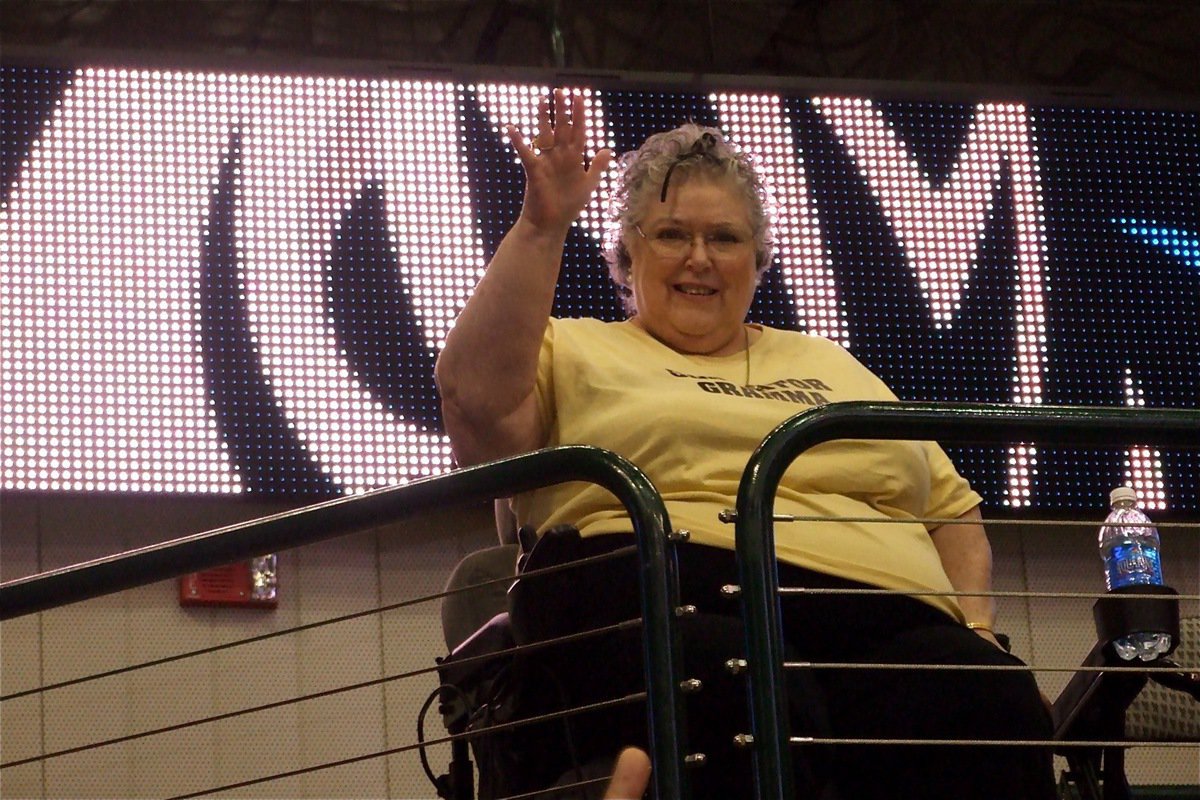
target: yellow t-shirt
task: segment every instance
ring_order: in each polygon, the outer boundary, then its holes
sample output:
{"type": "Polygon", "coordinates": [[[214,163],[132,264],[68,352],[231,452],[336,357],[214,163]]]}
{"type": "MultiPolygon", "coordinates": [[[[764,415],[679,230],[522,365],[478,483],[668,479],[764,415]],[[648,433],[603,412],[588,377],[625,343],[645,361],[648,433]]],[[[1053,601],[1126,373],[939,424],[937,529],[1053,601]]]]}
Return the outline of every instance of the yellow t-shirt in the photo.
{"type": "MultiPolygon", "coordinates": [[[[718,521],[718,512],[734,506],[739,482],[750,453],[778,423],[812,406],[844,400],[896,400],[891,391],[842,347],[818,337],[766,327],[747,351],[722,358],[678,354],[629,322],[607,323],[592,319],[551,319],[541,348],[536,393],[549,445],[586,444],[613,450],[644,470],[663,497],[674,528],[691,530],[691,542],[733,549],[734,526],[718,521]]],[[[956,517],[982,502],[935,442],[836,440],[806,450],[785,473],[775,500],[775,513],[811,516],[906,519],[956,517]]],[[[885,588],[906,591],[953,590],[924,524],[840,522],[776,523],[776,551],[781,561],[885,588]]],[[[626,511],[606,489],[575,481],[523,494],[513,500],[518,520],[542,530],[562,522],[576,525],[584,536],[632,530],[626,511]]],[[[922,596],[924,600],[962,620],[962,614],[954,598],[922,596]]]]}

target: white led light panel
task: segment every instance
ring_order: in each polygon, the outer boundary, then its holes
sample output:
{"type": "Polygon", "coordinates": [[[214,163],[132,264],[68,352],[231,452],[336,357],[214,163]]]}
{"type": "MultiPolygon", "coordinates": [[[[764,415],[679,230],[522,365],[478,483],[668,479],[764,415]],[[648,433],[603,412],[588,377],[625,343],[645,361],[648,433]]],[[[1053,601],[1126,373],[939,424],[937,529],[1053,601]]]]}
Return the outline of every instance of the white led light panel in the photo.
{"type": "MultiPolygon", "coordinates": [[[[2,487],[14,491],[351,494],[452,468],[431,370],[438,351],[520,204],[523,175],[502,131],[512,123],[532,137],[544,85],[98,68],[67,70],[0,66],[0,418],[2,487]]],[[[654,91],[576,85],[591,115],[591,149],[629,150],[650,134],[688,119],[719,127],[755,159],[770,193],[777,255],[750,313],[754,320],[824,336],[851,350],[906,399],[1080,405],[1194,407],[1200,394],[1200,128],[1196,112],[1037,106],[1014,101],[965,103],[786,93],[654,91]]],[[[1198,456],[1160,444],[1087,453],[1018,444],[952,449],[955,460],[992,505],[1058,512],[1101,509],[1110,486],[1129,481],[1158,513],[1200,513],[1198,456]]],[[[555,314],[619,319],[622,309],[600,256],[610,174],[568,238],[555,314]]]]}

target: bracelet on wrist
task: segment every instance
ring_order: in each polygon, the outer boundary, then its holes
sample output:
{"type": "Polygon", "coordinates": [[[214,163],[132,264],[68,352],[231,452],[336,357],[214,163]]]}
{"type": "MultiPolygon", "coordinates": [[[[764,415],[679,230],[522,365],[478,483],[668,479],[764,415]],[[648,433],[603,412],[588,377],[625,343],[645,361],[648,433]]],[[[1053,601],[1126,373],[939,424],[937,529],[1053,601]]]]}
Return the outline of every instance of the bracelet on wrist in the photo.
{"type": "Polygon", "coordinates": [[[968,630],[975,631],[985,631],[991,635],[1005,652],[1011,652],[1011,642],[1008,636],[1002,633],[996,633],[989,624],[977,622],[968,622],[965,626],[968,630]]]}

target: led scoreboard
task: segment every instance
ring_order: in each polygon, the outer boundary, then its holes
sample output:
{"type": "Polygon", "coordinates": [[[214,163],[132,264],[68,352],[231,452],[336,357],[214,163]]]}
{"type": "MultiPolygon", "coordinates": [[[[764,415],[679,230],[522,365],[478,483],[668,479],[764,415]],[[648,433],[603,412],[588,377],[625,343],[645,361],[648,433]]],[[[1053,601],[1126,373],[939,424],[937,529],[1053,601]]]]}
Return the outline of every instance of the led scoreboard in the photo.
{"type": "MultiPolygon", "coordinates": [[[[69,69],[0,66],[0,477],[6,490],[333,495],[399,482],[452,468],[431,370],[447,333],[519,207],[523,175],[501,132],[507,122],[533,131],[536,105],[549,86],[362,77],[97,67],[69,69]]],[[[838,92],[638,90],[581,85],[593,118],[593,146],[629,150],[651,133],[689,119],[721,128],[760,163],[772,192],[776,254],[751,311],[754,320],[826,336],[849,349],[907,400],[1194,408],[1200,398],[1200,112],[1184,109],[1045,104],[1015,99],[845,95],[838,92]]],[[[1200,514],[1200,455],[1156,443],[1129,449],[1073,450],[1027,445],[950,448],[957,464],[993,507],[1047,513],[1101,513],[1109,487],[1131,481],[1161,516],[1200,514]]],[[[555,314],[619,319],[622,307],[600,256],[608,180],[570,232],[555,314]]]]}

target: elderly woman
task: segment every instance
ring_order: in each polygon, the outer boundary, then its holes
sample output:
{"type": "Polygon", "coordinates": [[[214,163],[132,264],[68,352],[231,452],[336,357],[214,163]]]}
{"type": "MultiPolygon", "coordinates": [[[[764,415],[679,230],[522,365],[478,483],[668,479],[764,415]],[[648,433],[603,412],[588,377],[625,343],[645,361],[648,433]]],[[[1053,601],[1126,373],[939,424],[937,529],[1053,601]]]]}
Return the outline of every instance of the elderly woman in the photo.
{"type": "MultiPolygon", "coordinates": [[[[582,99],[558,93],[540,109],[539,135],[529,144],[515,128],[507,131],[527,174],[521,216],[502,242],[449,337],[436,369],[446,424],[458,461],[466,465],[548,446],[588,443],[621,453],[647,472],[666,502],[674,526],[693,532],[680,557],[685,601],[716,614],[730,614],[716,590],[735,579],[732,527],[719,523],[717,513],[733,505],[742,470],[752,449],[780,422],[809,406],[841,400],[895,399],[885,385],[841,347],[821,338],[745,322],[760,277],[771,263],[771,239],[762,186],[749,160],[713,130],[689,125],[652,137],[624,159],[612,204],[614,235],[606,253],[613,279],[624,292],[630,316],[623,322],[550,318],[566,232],[591,197],[614,156],[606,149],[585,160],[587,121],[582,99]]],[[[781,526],[776,536],[783,585],[896,590],[894,595],[822,595],[784,602],[785,633],[790,651],[812,662],[1015,665],[1022,663],[1001,650],[993,634],[994,606],[989,596],[950,595],[990,589],[991,551],[977,511],[981,500],[934,443],[839,441],[813,448],[791,467],[780,486],[775,508],[781,513],[842,518],[839,522],[781,526]],[[955,519],[931,529],[912,519],[955,519]]],[[[808,708],[793,723],[802,730],[848,738],[1046,739],[1050,721],[1028,672],[817,669],[808,708]]],[[[840,745],[820,754],[815,784],[827,773],[841,796],[857,798],[1053,798],[1050,754],[1042,747],[840,745]]],[[[603,489],[571,483],[529,493],[514,500],[519,521],[542,531],[567,523],[583,534],[581,554],[599,553],[629,543],[630,522],[620,505],[603,489]]],[[[709,766],[692,780],[705,796],[743,796],[752,786],[735,758],[710,755],[709,766]]],[[[620,602],[633,591],[579,584],[568,595],[606,590],[603,603],[559,597],[548,612],[604,617],[588,610],[620,602]]],[[[612,756],[638,733],[624,730],[610,744],[612,756]]]]}

